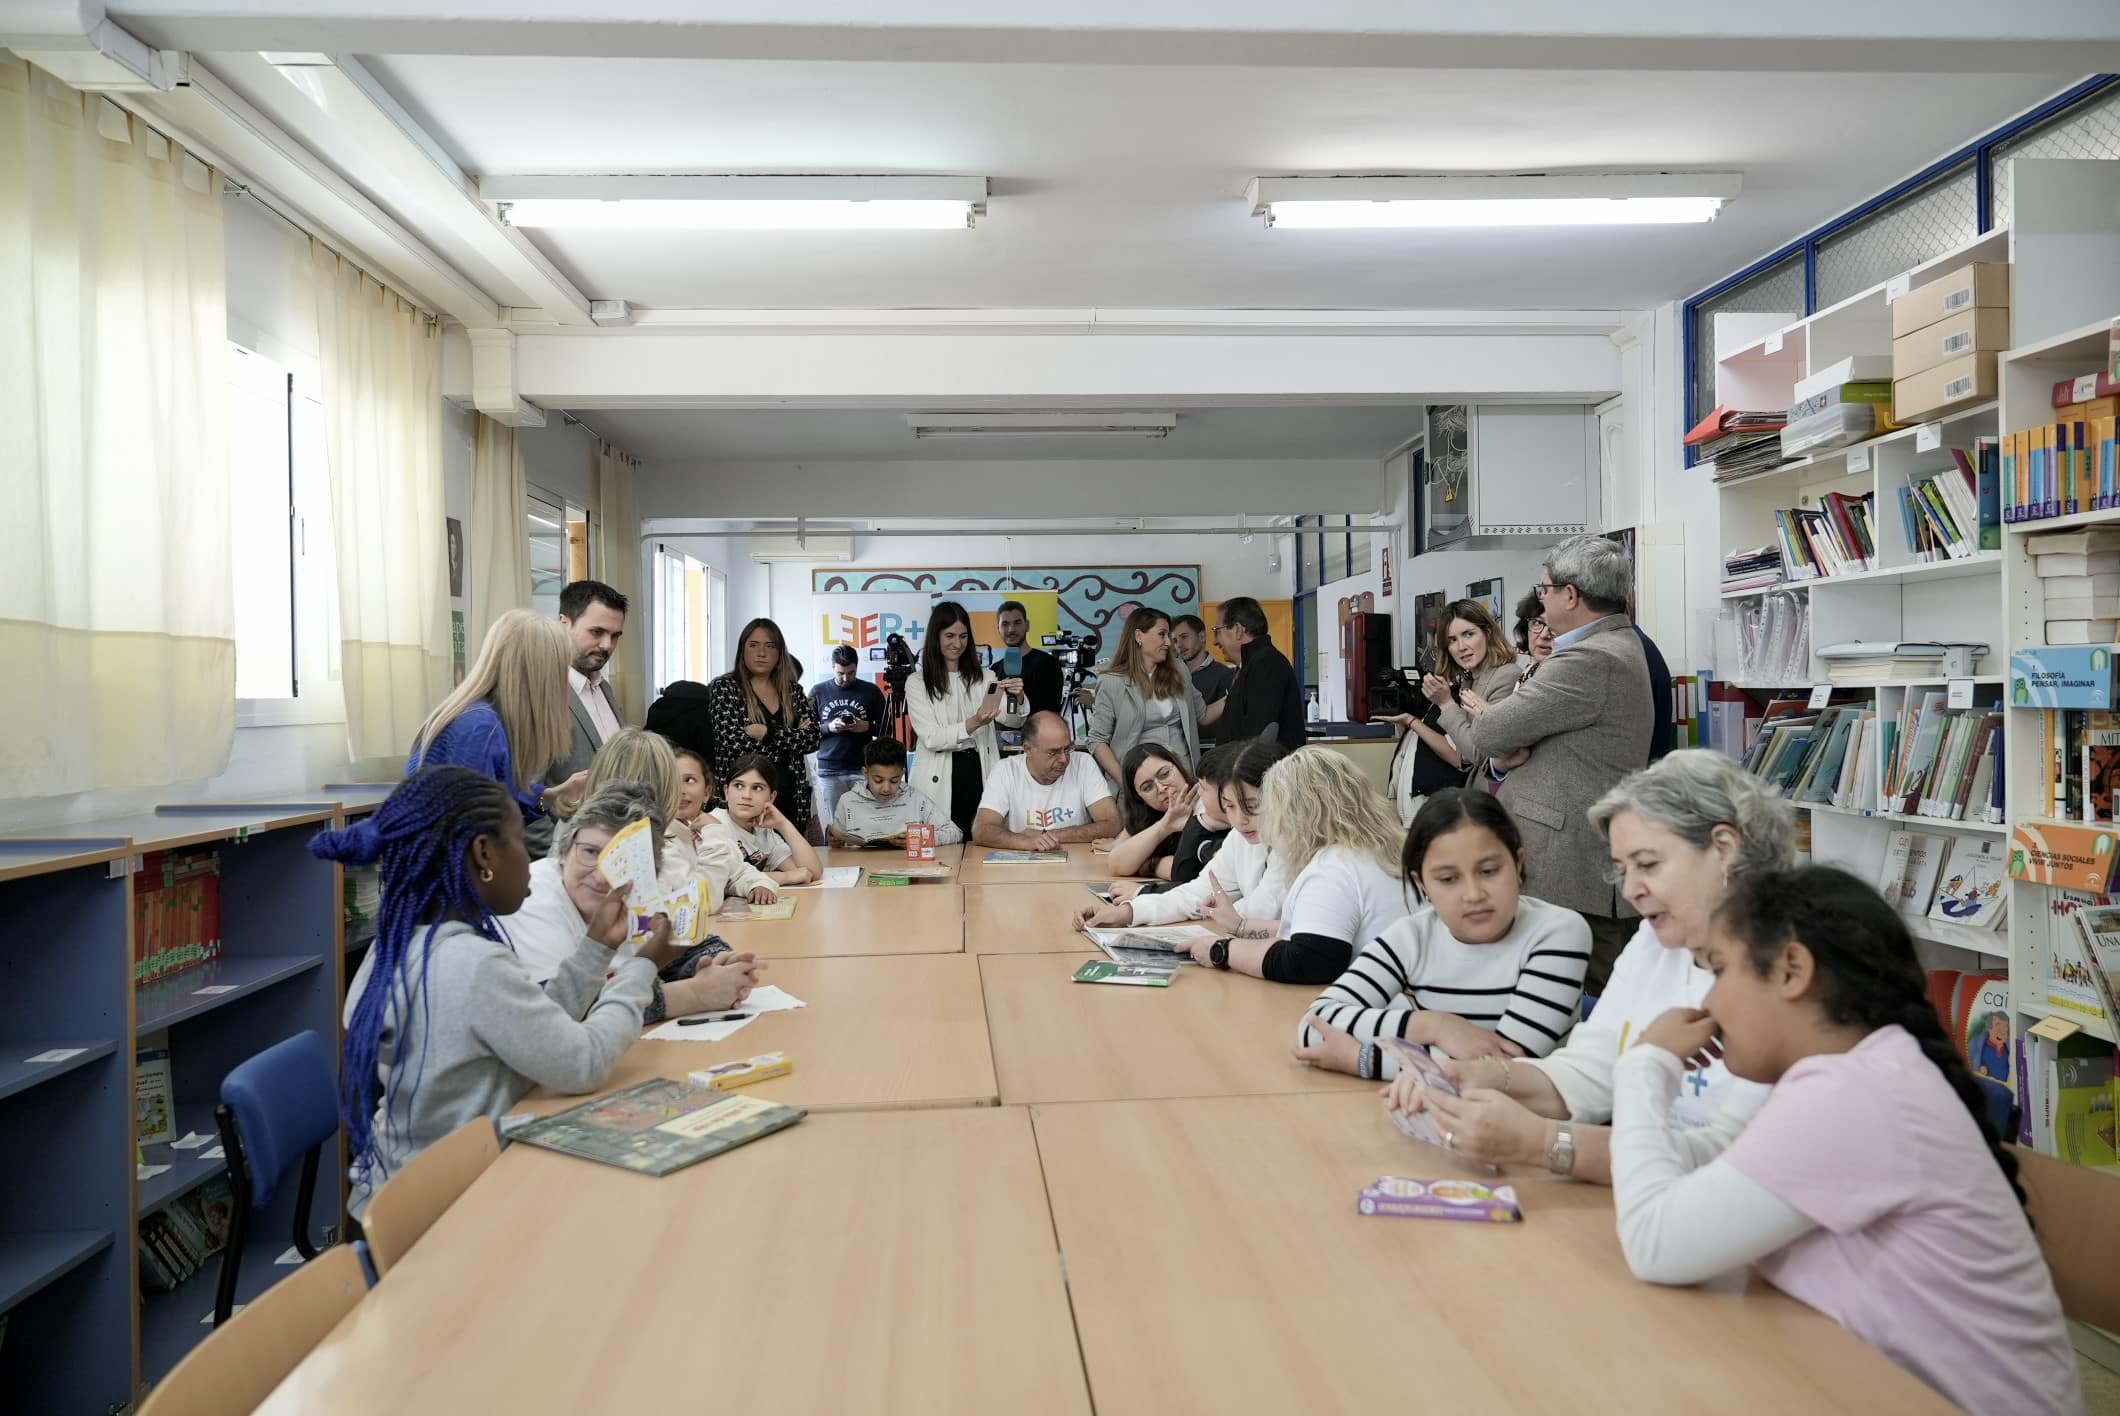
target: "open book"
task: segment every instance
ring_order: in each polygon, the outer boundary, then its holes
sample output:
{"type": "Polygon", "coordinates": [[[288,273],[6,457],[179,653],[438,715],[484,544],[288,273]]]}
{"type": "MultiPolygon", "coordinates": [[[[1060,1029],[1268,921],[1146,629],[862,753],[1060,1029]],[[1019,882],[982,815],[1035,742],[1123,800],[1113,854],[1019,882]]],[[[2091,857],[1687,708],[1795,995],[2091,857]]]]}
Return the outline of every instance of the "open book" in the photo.
{"type": "Polygon", "coordinates": [[[1083,929],[1083,933],[1114,961],[1133,964],[1171,964],[1192,962],[1189,951],[1192,945],[1220,937],[1213,932],[1195,925],[1133,926],[1083,929]]]}

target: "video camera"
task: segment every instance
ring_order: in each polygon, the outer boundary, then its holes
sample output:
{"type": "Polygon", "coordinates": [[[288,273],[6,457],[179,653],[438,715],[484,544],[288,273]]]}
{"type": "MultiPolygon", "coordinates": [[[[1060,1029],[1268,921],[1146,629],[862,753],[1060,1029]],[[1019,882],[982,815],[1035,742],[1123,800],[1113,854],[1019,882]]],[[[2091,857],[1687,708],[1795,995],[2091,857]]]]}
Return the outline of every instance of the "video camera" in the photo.
{"type": "Polygon", "coordinates": [[[1101,649],[1101,636],[1095,629],[1079,634],[1063,630],[1058,633],[1041,636],[1042,646],[1062,664],[1067,677],[1069,690],[1079,687],[1093,671],[1101,649]]]}
{"type": "Polygon", "coordinates": [[[1428,706],[1417,679],[1402,669],[1386,667],[1372,672],[1367,688],[1367,716],[1373,718],[1389,717],[1401,714],[1424,715],[1428,706]]]}
{"type": "Polygon", "coordinates": [[[886,641],[884,678],[896,695],[901,691],[916,661],[916,657],[902,634],[894,632],[888,635],[886,641]]]}

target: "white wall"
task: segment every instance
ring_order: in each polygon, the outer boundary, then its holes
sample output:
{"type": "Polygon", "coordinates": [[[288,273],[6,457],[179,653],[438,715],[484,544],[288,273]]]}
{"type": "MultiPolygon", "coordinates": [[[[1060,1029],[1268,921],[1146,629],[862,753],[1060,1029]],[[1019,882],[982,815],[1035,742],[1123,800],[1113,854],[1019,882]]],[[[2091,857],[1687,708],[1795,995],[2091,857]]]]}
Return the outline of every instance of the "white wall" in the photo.
{"type": "Polygon", "coordinates": [[[1379,463],[1373,459],[1112,460],[722,463],[659,460],[642,470],[637,492],[643,517],[821,518],[962,517],[1214,516],[1376,512],[1385,496],[1379,463]]]}
{"type": "MultiPolygon", "coordinates": [[[[147,811],[159,803],[249,797],[313,790],[327,781],[397,774],[399,760],[355,764],[348,755],[343,712],[333,721],[237,727],[226,767],[211,778],[140,791],[83,793],[64,797],[0,800],[0,833],[34,830],[147,811]]],[[[229,336],[283,363],[313,362],[318,354],[313,310],[297,271],[307,256],[307,241],[286,223],[239,194],[224,198],[229,336]]],[[[445,404],[443,425],[445,502],[450,517],[469,518],[472,416],[445,404]]]]}

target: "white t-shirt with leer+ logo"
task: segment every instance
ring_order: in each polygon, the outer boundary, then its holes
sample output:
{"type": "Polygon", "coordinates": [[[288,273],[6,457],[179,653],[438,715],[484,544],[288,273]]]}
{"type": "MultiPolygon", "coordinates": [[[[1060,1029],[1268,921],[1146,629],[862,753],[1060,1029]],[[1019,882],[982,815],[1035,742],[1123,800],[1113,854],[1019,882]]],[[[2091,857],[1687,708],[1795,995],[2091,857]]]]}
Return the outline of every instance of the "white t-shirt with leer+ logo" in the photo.
{"type": "Polygon", "coordinates": [[[1112,797],[1102,772],[1086,753],[1071,753],[1066,772],[1052,785],[1041,784],[1031,776],[1025,757],[1009,757],[988,777],[978,808],[998,814],[1005,830],[1032,833],[1077,827],[1090,821],[1089,806],[1112,797]]]}

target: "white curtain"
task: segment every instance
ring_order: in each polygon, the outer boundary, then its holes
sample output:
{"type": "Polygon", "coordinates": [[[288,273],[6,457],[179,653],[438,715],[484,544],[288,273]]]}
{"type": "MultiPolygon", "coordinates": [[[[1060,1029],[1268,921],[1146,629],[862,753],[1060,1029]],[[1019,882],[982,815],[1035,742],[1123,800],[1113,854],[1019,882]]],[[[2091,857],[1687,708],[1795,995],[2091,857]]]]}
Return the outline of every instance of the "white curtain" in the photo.
{"type": "Polygon", "coordinates": [[[491,623],[507,610],[530,607],[526,493],[518,431],[481,414],[477,416],[471,492],[471,525],[469,529],[469,622],[467,628],[467,654],[474,658],[491,623]]]}
{"type": "Polygon", "coordinates": [[[604,572],[603,580],[629,599],[628,631],[620,642],[614,687],[626,721],[638,721],[645,711],[648,694],[646,682],[646,642],[647,606],[639,600],[640,532],[634,482],[637,464],[617,447],[598,441],[595,452],[595,481],[601,542],[599,560],[604,572]]]}
{"type": "Polygon", "coordinates": [[[0,797],[49,796],[96,789],[154,786],[215,775],[226,765],[234,734],[235,678],[226,415],[228,402],[224,255],[219,175],[97,95],[80,93],[0,50],[0,507],[0,660],[11,672],[0,698],[0,797]]]}
{"type": "Polygon", "coordinates": [[[356,760],[404,755],[423,719],[446,690],[450,677],[438,335],[425,315],[342,258],[313,244],[310,276],[316,303],[327,463],[332,489],[342,655],[341,670],[351,754],[356,760]]]}

